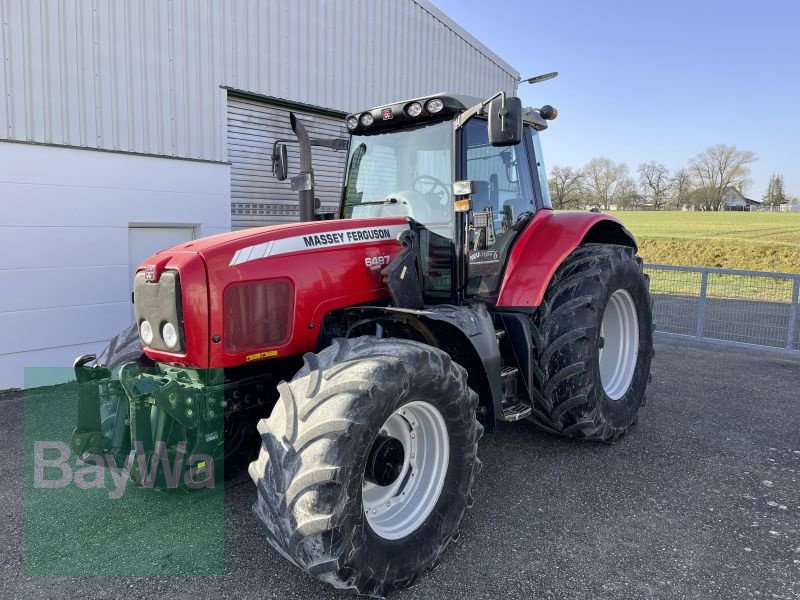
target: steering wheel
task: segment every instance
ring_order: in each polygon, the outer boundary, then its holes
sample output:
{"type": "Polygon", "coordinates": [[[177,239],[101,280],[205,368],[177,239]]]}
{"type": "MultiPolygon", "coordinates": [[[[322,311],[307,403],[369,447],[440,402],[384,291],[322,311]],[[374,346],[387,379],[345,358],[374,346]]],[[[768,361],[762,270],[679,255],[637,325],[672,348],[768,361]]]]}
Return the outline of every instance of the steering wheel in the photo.
{"type": "Polygon", "coordinates": [[[434,176],[428,175],[420,175],[415,180],[413,184],[413,189],[427,198],[436,198],[429,206],[432,218],[436,213],[440,213],[437,216],[447,221],[449,212],[449,206],[448,202],[450,195],[450,189],[448,185],[434,176]],[[423,191],[420,187],[426,188],[423,191]]]}
{"type": "Polygon", "coordinates": [[[439,194],[439,201],[449,197],[449,186],[437,178],[430,175],[420,175],[415,180],[413,184],[413,189],[425,195],[435,194],[437,189],[441,187],[441,193],[439,194]],[[428,189],[423,190],[418,187],[421,184],[428,189]]]}

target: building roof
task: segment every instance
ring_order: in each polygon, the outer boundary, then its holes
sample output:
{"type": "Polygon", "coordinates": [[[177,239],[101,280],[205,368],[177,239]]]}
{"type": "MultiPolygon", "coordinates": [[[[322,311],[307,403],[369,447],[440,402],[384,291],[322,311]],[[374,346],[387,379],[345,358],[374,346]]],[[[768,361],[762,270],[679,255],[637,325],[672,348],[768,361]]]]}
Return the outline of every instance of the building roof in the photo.
{"type": "MultiPolygon", "coordinates": [[[[743,200],[749,204],[751,203],[756,204],[762,204],[762,202],[758,200],[753,199],[745,197],[743,194],[738,188],[731,186],[725,190],[724,194],[726,195],[731,192],[732,192],[739,197],[739,199],[743,200]]],[[[727,202],[728,198],[725,199],[727,202]]]]}
{"type": "Polygon", "coordinates": [[[518,80],[520,79],[520,73],[481,42],[428,0],[411,0],[425,10],[464,40],[475,48],[479,52],[485,56],[499,67],[518,80]]]}

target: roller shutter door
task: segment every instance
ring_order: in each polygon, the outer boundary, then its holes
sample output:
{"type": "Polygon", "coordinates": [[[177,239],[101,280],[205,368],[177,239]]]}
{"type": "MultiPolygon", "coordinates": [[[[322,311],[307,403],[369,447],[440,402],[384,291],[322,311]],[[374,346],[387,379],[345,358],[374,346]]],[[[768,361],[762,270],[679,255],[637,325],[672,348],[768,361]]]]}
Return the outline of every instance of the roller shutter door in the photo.
{"type": "MultiPolygon", "coordinates": [[[[278,181],[272,174],[271,157],[272,145],[276,139],[296,139],[289,125],[289,109],[247,98],[228,96],[227,146],[231,172],[232,230],[291,222],[299,220],[298,193],[291,191],[290,180],[278,181]]],[[[334,151],[326,148],[314,147],[312,151],[315,180],[315,191],[324,211],[334,211],[338,208],[347,155],[346,151],[334,151]]],[[[347,138],[347,133],[342,118],[294,110],[307,129],[311,138],[347,138]]],[[[287,148],[289,161],[289,177],[299,174],[299,153],[297,144],[289,144],[287,148]]]]}

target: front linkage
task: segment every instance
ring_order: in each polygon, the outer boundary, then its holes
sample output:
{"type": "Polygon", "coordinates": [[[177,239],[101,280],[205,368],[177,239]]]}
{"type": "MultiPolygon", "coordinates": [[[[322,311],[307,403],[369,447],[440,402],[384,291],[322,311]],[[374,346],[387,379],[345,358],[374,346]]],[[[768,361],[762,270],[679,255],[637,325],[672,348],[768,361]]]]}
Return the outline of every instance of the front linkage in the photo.
{"type": "Polygon", "coordinates": [[[183,484],[200,486],[208,481],[223,477],[224,453],[225,388],[221,370],[203,371],[183,369],[161,369],[130,362],[116,368],[88,364],[97,361],[94,355],[86,355],[77,359],[74,366],[78,385],[78,419],[72,438],[72,450],[80,456],[95,455],[111,455],[118,465],[131,460],[131,477],[137,484],[162,488],[183,484]]]}

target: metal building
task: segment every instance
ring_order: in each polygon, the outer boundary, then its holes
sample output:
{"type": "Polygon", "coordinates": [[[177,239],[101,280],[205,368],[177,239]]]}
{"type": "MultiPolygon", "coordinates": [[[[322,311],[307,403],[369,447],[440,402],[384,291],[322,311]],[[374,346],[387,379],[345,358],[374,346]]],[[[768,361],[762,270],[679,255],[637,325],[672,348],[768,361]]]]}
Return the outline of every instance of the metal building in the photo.
{"type": "MultiPolygon", "coordinates": [[[[290,137],[288,110],[296,112],[313,134],[344,135],[343,114],[360,108],[445,90],[480,96],[515,91],[520,74],[426,0],[0,0],[0,203],[0,389],[23,386],[23,368],[69,366],[74,355],[95,351],[132,320],[130,300],[131,271],[152,252],[185,240],[239,228],[297,220],[297,196],[272,177],[269,156],[274,139],[290,137]]],[[[323,205],[336,206],[343,173],[344,153],[315,148],[317,191],[323,205]]],[[[69,370],[36,375],[38,383],[60,380],[69,375],[69,370]]]]}

